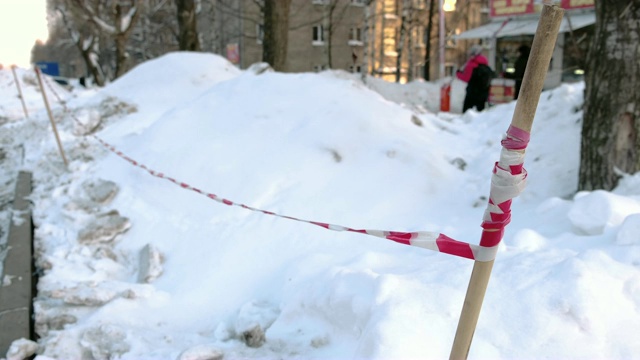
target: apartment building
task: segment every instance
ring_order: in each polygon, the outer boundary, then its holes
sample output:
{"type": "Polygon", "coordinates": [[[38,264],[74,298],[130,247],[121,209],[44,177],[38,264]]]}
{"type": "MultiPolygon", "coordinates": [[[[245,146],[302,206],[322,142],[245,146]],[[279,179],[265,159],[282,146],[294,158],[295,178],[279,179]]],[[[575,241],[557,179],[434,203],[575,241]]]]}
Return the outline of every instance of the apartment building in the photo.
{"type": "MultiPolygon", "coordinates": [[[[428,78],[435,79],[439,77],[440,48],[445,47],[445,76],[453,73],[465,60],[466,49],[469,45],[467,41],[455,41],[452,36],[488,21],[487,0],[449,0],[445,1],[444,44],[440,42],[439,0],[301,0],[291,0],[288,53],[285,72],[321,71],[327,69],[339,69],[351,72],[366,72],[389,81],[403,82],[425,77],[425,70],[429,72],[428,78]]],[[[238,21],[242,21],[242,37],[228,44],[228,58],[243,68],[261,60],[262,32],[260,6],[253,0],[241,0],[242,16],[238,21]]]]}
{"type": "MultiPolygon", "coordinates": [[[[427,77],[432,80],[440,78],[441,48],[445,51],[445,76],[450,75],[466,60],[466,48],[477,41],[456,40],[455,35],[488,22],[488,0],[292,0],[290,8],[288,50],[285,72],[306,72],[336,69],[358,73],[365,72],[389,81],[404,82],[427,77]],[[440,3],[444,4],[444,27],[440,26],[440,3]],[[438,37],[443,28],[443,38],[438,37]]],[[[244,70],[262,59],[263,20],[262,9],[265,0],[201,0],[198,10],[197,22],[202,52],[218,53],[244,70]]],[[[168,52],[178,50],[178,45],[175,36],[175,5],[163,0],[148,0],[129,40],[128,47],[130,67],[168,52]]],[[[63,40],[67,32],[60,20],[54,35],[47,44],[35,47],[33,61],[53,61],[63,65],[61,71],[63,76],[78,77],[86,75],[82,58],[71,41],[63,40]]],[[[106,65],[114,55],[109,50],[110,39],[101,36],[101,58],[106,65]]]]}

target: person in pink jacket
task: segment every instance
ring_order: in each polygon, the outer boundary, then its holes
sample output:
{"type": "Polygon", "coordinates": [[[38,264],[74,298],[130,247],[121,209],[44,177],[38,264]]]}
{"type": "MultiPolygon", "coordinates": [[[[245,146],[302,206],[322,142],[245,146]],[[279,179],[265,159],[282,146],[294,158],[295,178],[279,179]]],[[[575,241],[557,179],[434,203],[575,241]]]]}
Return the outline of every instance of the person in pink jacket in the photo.
{"type": "Polygon", "coordinates": [[[465,100],[464,98],[463,112],[474,107],[479,111],[483,110],[488,99],[489,93],[490,82],[493,72],[488,65],[488,60],[482,53],[482,47],[479,45],[473,45],[469,52],[469,58],[462,68],[455,73],[457,78],[467,83],[465,100]]]}

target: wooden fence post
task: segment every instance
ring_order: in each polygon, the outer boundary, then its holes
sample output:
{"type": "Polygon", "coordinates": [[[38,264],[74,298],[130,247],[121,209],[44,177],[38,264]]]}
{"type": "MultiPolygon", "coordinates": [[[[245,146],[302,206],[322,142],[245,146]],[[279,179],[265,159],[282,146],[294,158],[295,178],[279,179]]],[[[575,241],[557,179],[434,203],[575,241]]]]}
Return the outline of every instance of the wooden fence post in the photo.
{"type": "Polygon", "coordinates": [[[22,105],[25,116],[27,118],[29,117],[26,105],[23,94],[21,90],[21,88],[19,80],[15,70],[16,66],[12,65],[11,67],[15,82],[18,90],[19,96],[21,100],[22,105]]]}
{"type": "Polygon", "coordinates": [[[52,127],[57,143],[60,153],[66,167],[68,167],[68,163],[66,158],[64,152],[54,120],[49,104],[43,84],[40,71],[38,67],[35,67],[35,71],[37,75],[38,80],[41,91],[45,105],[52,127]]]}
{"type": "MultiPolygon", "coordinates": [[[[516,105],[511,125],[530,133],[537,106],[547,73],[564,12],[560,7],[545,2],[543,8],[532,46],[519,96],[516,105]]],[[[485,262],[475,261],[450,355],[451,360],[466,359],[468,355],[491,273],[494,261],[485,262]]],[[[489,229],[484,229],[483,232],[496,231],[489,229]]]]}

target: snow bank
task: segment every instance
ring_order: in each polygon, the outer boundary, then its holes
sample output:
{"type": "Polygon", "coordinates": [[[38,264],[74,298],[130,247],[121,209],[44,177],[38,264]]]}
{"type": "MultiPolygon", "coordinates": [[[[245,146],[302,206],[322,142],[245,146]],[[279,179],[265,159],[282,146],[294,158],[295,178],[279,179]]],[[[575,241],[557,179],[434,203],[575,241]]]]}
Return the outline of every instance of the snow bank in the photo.
{"type": "MultiPolygon", "coordinates": [[[[35,306],[40,358],[150,358],[201,359],[205,358],[370,359],[447,358],[473,264],[469,261],[351,233],[332,232],[322,228],[223,205],[128,164],[82,133],[95,133],[146,166],[198,188],[238,202],[292,216],[358,228],[441,231],[461,241],[477,242],[493,165],[499,156],[500,142],[513,113],[514,102],[462,115],[429,113],[410,98],[440,89],[431,83],[386,87],[384,97],[356,78],[342,74],[283,74],[267,71],[238,71],[216,55],[175,53],[143,64],[101,91],[77,93],[68,102],[72,112],[91,125],[82,132],[59,106],[53,111],[64,115],[59,128],[71,163],[68,170],[62,166],[43,111],[37,112],[32,120],[3,127],[2,141],[12,147],[24,142],[24,168],[33,170],[37,180],[33,196],[40,284],[35,306]]],[[[640,286],[638,230],[638,175],[624,177],[615,192],[576,193],[580,122],[583,84],[573,84],[542,93],[525,165],[529,172],[527,189],[513,204],[513,218],[499,252],[469,358],[513,359],[530,357],[555,358],[629,358],[640,352],[640,286]]]]}
{"type": "Polygon", "coordinates": [[[580,193],[576,194],[574,204],[568,214],[569,218],[578,231],[584,234],[591,235],[601,234],[609,227],[618,227],[629,215],[640,213],[640,201],[617,195],[603,191],[595,191],[588,193],[580,193]]]}

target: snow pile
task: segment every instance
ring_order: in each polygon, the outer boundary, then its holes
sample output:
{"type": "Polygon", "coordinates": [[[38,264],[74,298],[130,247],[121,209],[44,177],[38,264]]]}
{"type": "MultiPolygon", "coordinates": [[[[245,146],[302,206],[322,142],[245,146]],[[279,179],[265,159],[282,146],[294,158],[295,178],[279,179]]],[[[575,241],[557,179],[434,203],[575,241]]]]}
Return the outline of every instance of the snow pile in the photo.
{"type": "Polygon", "coordinates": [[[386,99],[410,108],[437,113],[441,110],[440,95],[441,87],[445,84],[451,84],[450,95],[450,113],[460,114],[462,110],[467,84],[455,78],[448,77],[443,79],[432,82],[426,82],[422,80],[413,81],[406,84],[391,83],[378,78],[367,78],[367,84],[370,88],[379,93],[386,99]]]}
{"type": "MultiPolygon", "coordinates": [[[[40,359],[121,358],[215,359],[220,358],[365,359],[445,358],[449,354],[472,265],[470,261],[358,234],[338,232],[221,204],[136,167],[109,152],[87,134],[96,134],[138,163],[194,187],[240,203],[294,217],[360,228],[407,231],[440,231],[459,240],[477,243],[492,169],[516,104],[512,103],[462,115],[430,113],[437,84],[415,83],[416,91],[393,84],[366,82],[341,73],[298,74],[252,71],[240,72],[218,56],[177,52],[145,63],[101,91],[78,92],[67,98],[69,113],[57,105],[63,142],[71,165],[65,171],[42,110],[29,121],[17,121],[3,127],[3,144],[25,143],[25,168],[34,172],[36,186],[33,196],[39,268],[43,269],[35,305],[40,359]],[[425,96],[423,108],[417,107],[416,95],[425,96]]],[[[499,252],[470,354],[471,358],[610,358],[629,358],[640,352],[640,244],[637,236],[640,223],[640,175],[627,175],[615,192],[576,192],[583,83],[543,92],[525,163],[529,172],[528,187],[514,203],[512,219],[499,252]]]]}

